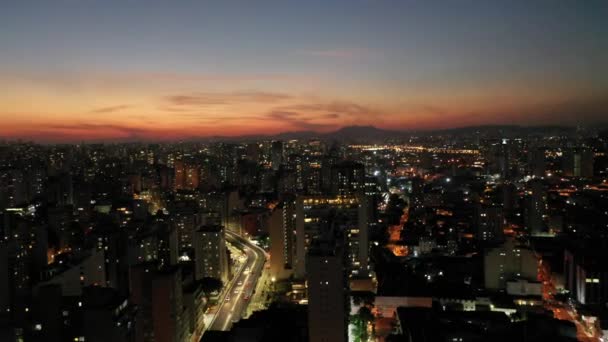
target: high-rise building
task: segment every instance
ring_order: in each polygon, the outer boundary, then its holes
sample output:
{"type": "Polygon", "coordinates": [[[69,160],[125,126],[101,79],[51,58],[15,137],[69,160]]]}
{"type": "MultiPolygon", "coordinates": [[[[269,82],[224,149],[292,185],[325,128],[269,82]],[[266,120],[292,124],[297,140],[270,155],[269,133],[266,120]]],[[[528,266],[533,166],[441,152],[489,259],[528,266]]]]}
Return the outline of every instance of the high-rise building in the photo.
{"type": "Polygon", "coordinates": [[[532,176],[540,178],[545,176],[546,163],[545,154],[545,148],[532,148],[528,153],[528,174],[532,176]]]}
{"type": "Polygon", "coordinates": [[[368,204],[365,196],[298,196],[296,200],[296,247],[295,276],[302,279],[305,274],[305,258],[306,252],[314,239],[325,233],[325,229],[332,224],[347,237],[348,247],[346,251],[348,261],[347,265],[351,276],[366,276],[369,272],[368,259],[369,255],[368,244],[368,204]]]}
{"type": "Polygon", "coordinates": [[[170,223],[177,230],[178,243],[180,254],[187,249],[192,248],[192,241],[193,233],[200,223],[201,217],[197,204],[193,201],[176,201],[171,204],[169,208],[170,212],[170,223]]]}
{"type": "Polygon", "coordinates": [[[109,341],[118,342],[131,342],[135,336],[135,315],[136,311],[129,301],[127,297],[120,296],[117,291],[111,288],[97,287],[93,286],[84,288],[82,298],[82,334],[84,341],[99,342],[109,341]]]}
{"type": "Polygon", "coordinates": [[[294,192],[301,193],[304,189],[304,172],[305,174],[303,156],[299,154],[290,154],[287,159],[287,168],[295,177],[294,192]]]}
{"type": "Polygon", "coordinates": [[[259,162],[261,153],[260,144],[256,143],[248,143],[246,147],[246,155],[247,159],[257,164],[259,162]]]}
{"type": "Polygon", "coordinates": [[[136,322],[136,342],[153,341],[179,342],[184,341],[188,331],[188,327],[183,321],[182,281],[180,268],[176,266],[165,268],[159,270],[156,263],[143,263],[131,267],[130,277],[131,291],[131,299],[138,308],[136,322]]]}
{"type": "Polygon", "coordinates": [[[410,183],[411,185],[411,189],[409,195],[409,206],[410,210],[414,210],[419,209],[423,207],[424,195],[424,180],[418,177],[416,177],[411,179],[410,183]]]}
{"type": "Polygon", "coordinates": [[[499,202],[501,203],[503,210],[503,215],[506,217],[514,216],[513,215],[518,203],[517,198],[517,187],[513,183],[505,182],[497,186],[497,190],[499,194],[499,202]]]}
{"type": "Polygon", "coordinates": [[[499,176],[503,179],[509,179],[512,173],[511,166],[512,168],[511,161],[512,154],[511,151],[512,145],[510,139],[502,139],[501,141],[490,146],[488,160],[490,161],[489,165],[489,173],[501,175],[499,176]]]}
{"type": "Polygon", "coordinates": [[[9,274],[9,261],[8,244],[3,241],[0,244],[0,324],[6,320],[2,319],[9,314],[10,310],[11,304],[11,284],[9,274]]]}
{"type": "Polygon", "coordinates": [[[96,286],[106,286],[105,255],[103,250],[93,249],[76,254],[56,257],[54,263],[50,264],[43,274],[42,281],[35,286],[34,293],[41,287],[50,284],[55,284],[60,285],[63,296],[80,296],[84,287],[93,285],[96,286]]]}
{"type": "Polygon", "coordinates": [[[365,169],[363,164],[349,161],[346,161],[339,163],[332,166],[331,175],[331,185],[332,193],[338,195],[350,195],[360,193],[364,193],[365,189],[365,169]]]}
{"type": "Polygon", "coordinates": [[[174,189],[176,190],[180,190],[185,188],[185,165],[184,161],[180,160],[176,160],[174,163],[174,189]]]}
{"type": "Polygon", "coordinates": [[[508,239],[500,246],[486,251],[484,258],[484,266],[485,288],[491,290],[506,290],[507,282],[519,279],[531,281],[536,281],[538,274],[538,261],[534,252],[526,246],[517,244],[513,239],[508,239]]]}
{"type": "Polygon", "coordinates": [[[578,302],[585,304],[605,304],[608,299],[608,271],[603,262],[608,256],[605,246],[597,246],[597,243],[589,243],[584,246],[577,246],[566,249],[564,256],[564,269],[565,283],[566,287],[578,302]]]}
{"type": "Polygon", "coordinates": [[[177,190],[181,190],[186,189],[190,190],[197,189],[200,184],[200,169],[199,165],[192,160],[186,159],[188,160],[176,160],[174,163],[174,180],[175,184],[174,189],[177,190]]]}
{"type": "Polygon", "coordinates": [[[49,177],[48,185],[46,190],[47,194],[47,198],[49,202],[59,205],[69,205],[73,204],[73,182],[71,174],[67,173],[61,173],[55,176],[49,177]]]}
{"type": "Polygon", "coordinates": [[[177,229],[173,226],[168,225],[164,222],[156,222],[132,237],[129,244],[129,254],[131,259],[131,263],[139,263],[157,261],[161,267],[177,264],[178,256],[178,238],[177,229]]]}
{"type": "Polygon", "coordinates": [[[269,231],[270,235],[270,269],[271,275],[277,279],[286,279],[293,275],[295,258],[296,230],[296,202],[294,198],[287,198],[273,210],[271,214],[269,231]]]}
{"type": "Polygon", "coordinates": [[[26,185],[23,178],[23,173],[19,170],[14,170],[4,170],[0,171],[0,209],[15,207],[22,204],[26,201],[26,185]]]}
{"type": "Polygon", "coordinates": [[[194,233],[194,239],[193,243],[195,252],[195,279],[198,280],[207,277],[217,278],[227,284],[228,278],[228,259],[225,241],[225,232],[223,226],[215,225],[208,225],[204,226],[200,226],[198,230],[194,233]]]}
{"type": "Polygon", "coordinates": [[[271,161],[273,170],[279,170],[281,163],[282,165],[283,159],[283,143],[280,141],[274,141],[272,142],[271,153],[271,161]]]}
{"type": "Polygon", "coordinates": [[[322,194],[322,169],[320,163],[310,163],[307,168],[306,171],[305,183],[306,193],[312,195],[317,195],[322,194]]]}
{"type": "Polygon", "coordinates": [[[477,209],[477,230],[476,239],[483,241],[499,241],[503,239],[504,235],[503,231],[504,227],[504,220],[502,208],[498,206],[491,206],[479,205],[477,209]]]}
{"type": "Polygon", "coordinates": [[[562,157],[563,159],[563,172],[565,176],[572,177],[576,177],[589,178],[593,177],[594,156],[594,152],[590,149],[586,148],[581,148],[579,149],[569,149],[564,152],[562,157]]]}
{"type": "Polygon", "coordinates": [[[347,336],[348,318],[347,285],[343,251],[338,241],[316,239],[312,244],[306,256],[306,266],[308,297],[308,312],[309,340],[317,342],[339,342],[348,340],[347,336]]]}
{"type": "Polygon", "coordinates": [[[538,179],[534,179],[529,182],[529,188],[526,194],[525,200],[524,217],[524,222],[529,231],[534,235],[544,232],[546,229],[546,224],[545,222],[547,210],[547,195],[542,181],[538,179]]]}

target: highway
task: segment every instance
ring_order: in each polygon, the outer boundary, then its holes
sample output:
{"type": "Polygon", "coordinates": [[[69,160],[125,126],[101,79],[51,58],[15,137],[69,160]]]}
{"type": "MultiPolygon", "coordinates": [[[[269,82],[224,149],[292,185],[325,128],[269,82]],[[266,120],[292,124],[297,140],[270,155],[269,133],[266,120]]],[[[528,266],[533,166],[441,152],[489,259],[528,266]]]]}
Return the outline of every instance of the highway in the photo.
{"type": "Polygon", "coordinates": [[[261,275],[266,258],[264,250],[259,247],[248,240],[232,232],[226,232],[226,240],[237,248],[243,251],[246,257],[246,261],[235,273],[235,275],[229,284],[215,317],[211,323],[209,330],[218,330],[225,331],[230,329],[233,323],[241,319],[259,279],[261,275]]]}

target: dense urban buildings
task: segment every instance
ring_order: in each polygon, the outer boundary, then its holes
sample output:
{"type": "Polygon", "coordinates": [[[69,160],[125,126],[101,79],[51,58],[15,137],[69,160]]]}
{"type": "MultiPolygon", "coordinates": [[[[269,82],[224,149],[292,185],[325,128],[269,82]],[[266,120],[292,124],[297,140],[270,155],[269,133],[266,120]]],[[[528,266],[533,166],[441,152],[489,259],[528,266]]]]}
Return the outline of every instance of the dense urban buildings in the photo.
{"type": "Polygon", "coordinates": [[[73,340],[162,341],[244,340],[247,331],[255,331],[261,342],[285,328],[262,322],[262,317],[296,317],[293,341],[396,340],[427,341],[415,336],[430,336],[440,341],[494,339],[508,330],[512,340],[518,340],[520,332],[534,329],[538,338],[597,340],[606,329],[608,296],[605,260],[608,222],[608,167],[606,131],[543,128],[502,130],[471,128],[481,136],[398,133],[368,127],[371,132],[383,132],[387,139],[302,137],[288,140],[200,141],[153,144],[143,143],[56,145],[13,142],[0,144],[0,233],[0,300],[3,341],[73,340]],[[571,141],[580,141],[580,147],[572,148],[571,141]]]}
{"type": "Polygon", "coordinates": [[[568,341],[601,342],[608,339],[608,0],[331,1],[56,0],[52,1],[1,1],[0,11],[0,342],[397,342],[568,341]]]}

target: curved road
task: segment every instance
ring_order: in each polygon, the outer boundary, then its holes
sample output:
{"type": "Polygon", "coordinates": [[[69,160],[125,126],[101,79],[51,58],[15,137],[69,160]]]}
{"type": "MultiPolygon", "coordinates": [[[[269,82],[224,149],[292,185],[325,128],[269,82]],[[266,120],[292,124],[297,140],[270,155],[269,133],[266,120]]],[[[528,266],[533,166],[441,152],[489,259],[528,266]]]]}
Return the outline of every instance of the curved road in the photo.
{"type": "Polygon", "coordinates": [[[221,303],[214,319],[211,323],[209,330],[218,330],[225,331],[230,329],[233,323],[241,319],[243,314],[256,287],[258,279],[260,278],[266,258],[264,250],[251,242],[235,233],[226,231],[226,240],[237,248],[243,251],[246,256],[246,260],[243,266],[238,269],[233,278],[228,285],[225,297],[222,298],[223,302],[221,303]]]}

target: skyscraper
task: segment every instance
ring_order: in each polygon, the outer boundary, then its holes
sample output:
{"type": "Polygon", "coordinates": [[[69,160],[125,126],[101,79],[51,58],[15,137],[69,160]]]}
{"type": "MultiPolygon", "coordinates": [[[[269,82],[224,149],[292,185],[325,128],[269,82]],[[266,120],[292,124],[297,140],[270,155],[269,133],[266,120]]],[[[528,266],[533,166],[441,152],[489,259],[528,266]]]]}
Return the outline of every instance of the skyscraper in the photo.
{"type": "Polygon", "coordinates": [[[295,232],[296,228],[296,203],[295,198],[287,198],[272,211],[269,228],[271,249],[270,267],[271,275],[277,279],[285,279],[292,275],[294,270],[296,236],[295,232]]]}
{"type": "Polygon", "coordinates": [[[484,241],[501,241],[504,237],[503,231],[504,227],[504,218],[502,208],[498,206],[487,206],[479,205],[477,209],[477,234],[476,239],[484,241]]]}
{"type": "Polygon", "coordinates": [[[593,173],[594,153],[591,149],[585,148],[578,149],[569,149],[564,152],[562,157],[563,159],[563,172],[565,176],[574,177],[589,178],[593,177],[593,173]]]}
{"type": "Polygon", "coordinates": [[[528,154],[528,171],[529,175],[540,178],[545,176],[546,163],[545,154],[545,148],[532,148],[528,154]]]}
{"type": "Polygon", "coordinates": [[[144,263],[132,267],[130,276],[131,288],[131,297],[134,304],[138,307],[136,323],[136,336],[135,341],[139,342],[148,341],[156,341],[179,342],[184,340],[187,325],[183,320],[183,313],[181,270],[177,265],[158,270],[156,263],[144,263]]]}
{"type": "Polygon", "coordinates": [[[365,192],[365,169],[363,164],[349,161],[345,161],[340,163],[339,163],[332,166],[331,181],[331,185],[332,193],[338,195],[350,195],[365,192]]]}
{"type": "Polygon", "coordinates": [[[338,342],[347,341],[348,312],[347,307],[347,286],[343,251],[340,243],[335,240],[322,238],[314,241],[307,254],[306,266],[308,293],[308,310],[309,340],[317,342],[338,342]]]}
{"type": "Polygon", "coordinates": [[[194,234],[195,266],[195,279],[199,280],[205,277],[212,277],[221,280],[225,283],[228,281],[228,261],[225,240],[225,234],[224,227],[219,225],[206,225],[200,227],[194,234]]]}
{"type": "Polygon", "coordinates": [[[545,220],[547,209],[547,195],[542,181],[537,179],[528,182],[529,187],[525,199],[524,218],[524,222],[530,233],[534,235],[543,232],[546,226],[545,220]]]}
{"type": "Polygon", "coordinates": [[[200,184],[200,167],[192,160],[177,160],[174,164],[174,180],[175,184],[174,189],[177,190],[185,190],[183,189],[193,190],[198,188],[200,184]]]}
{"type": "Polygon", "coordinates": [[[347,266],[352,276],[365,276],[368,272],[368,207],[365,196],[298,196],[296,203],[296,252],[295,275],[298,279],[304,277],[305,268],[305,255],[313,240],[326,233],[325,230],[332,225],[347,237],[348,247],[345,252],[348,260],[347,266]]]}

